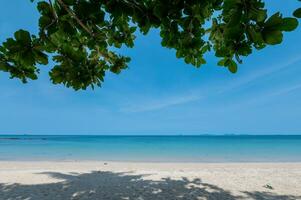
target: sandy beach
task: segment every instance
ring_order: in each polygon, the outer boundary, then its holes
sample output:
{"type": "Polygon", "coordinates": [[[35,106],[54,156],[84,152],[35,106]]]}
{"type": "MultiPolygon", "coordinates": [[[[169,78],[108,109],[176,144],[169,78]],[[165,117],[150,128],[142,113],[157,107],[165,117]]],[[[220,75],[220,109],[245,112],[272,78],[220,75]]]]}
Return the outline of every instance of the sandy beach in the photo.
{"type": "Polygon", "coordinates": [[[245,199],[264,200],[269,199],[290,200],[301,199],[301,163],[189,163],[152,163],[81,161],[60,162],[28,161],[21,162],[9,161],[0,161],[0,200],[7,200],[21,199],[32,200],[86,199],[123,200],[131,199],[144,200],[149,200],[164,199],[168,200],[181,199],[193,200],[222,199],[245,199]]]}

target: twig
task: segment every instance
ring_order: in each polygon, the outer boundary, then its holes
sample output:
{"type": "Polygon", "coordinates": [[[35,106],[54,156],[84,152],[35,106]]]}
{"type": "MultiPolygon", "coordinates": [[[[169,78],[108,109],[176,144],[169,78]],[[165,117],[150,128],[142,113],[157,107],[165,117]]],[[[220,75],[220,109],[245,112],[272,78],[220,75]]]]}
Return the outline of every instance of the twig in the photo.
{"type": "Polygon", "coordinates": [[[49,0],[49,2],[53,15],[56,20],[57,20],[58,17],[57,16],[53,6],[52,0],[49,0]]]}
{"type": "MultiPolygon", "coordinates": [[[[93,31],[90,31],[88,27],[86,27],[83,23],[76,15],[63,1],[64,0],[57,0],[60,4],[60,5],[64,7],[64,8],[77,22],[80,26],[94,38],[95,38],[95,35],[91,32],[93,31]]],[[[102,52],[101,53],[98,47],[97,50],[97,51],[99,55],[100,55],[108,61],[111,62],[111,58],[106,54],[102,52]]]]}
{"type": "Polygon", "coordinates": [[[133,1],[123,0],[124,2],[130,4],[135,7],[137,8],[142,12],[144,12],[139,6],[136,1],[131,2],[133,1]]]}
{"type": "Polygon", "coordinates": [[[75,14],[63,1],[64,0],[58,0],[58,1],[61,5],[77,22],[81,27],[93,37],[94,37],[94,33],[93,35],[92,31],[90,31],[88,27],[86,27],[83,23],[75,14]]]}

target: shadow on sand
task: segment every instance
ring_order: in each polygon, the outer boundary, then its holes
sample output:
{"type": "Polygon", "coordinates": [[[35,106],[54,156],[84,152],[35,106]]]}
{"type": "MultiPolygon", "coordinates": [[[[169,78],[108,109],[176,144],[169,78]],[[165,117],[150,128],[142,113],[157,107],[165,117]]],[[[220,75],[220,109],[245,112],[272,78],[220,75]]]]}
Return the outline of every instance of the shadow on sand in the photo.
{"type": "Polygon", "coordinates": [[[67,174],[52,172],[43,173],[55,178],[62,179],[65,181],[55,183],[31,185],[13,184],[0,184],[0,200],[7,200],[67,200],[71,199],[90,200],[239,200],[243,199],[266,200],[292,200],[301,199],[301,196],[283,196],[265,192],[246,192],[242,191],[243,196],[236,196],[214,185],[204,183],[199,179],[190,180],[183,178],[180,180],[175,180],[166,178],[159,181],[147,180],[142,179],[144,175],[130,175],[123,173],[104,172],[96,171],[91,173],[79,174],[67,174]]]}

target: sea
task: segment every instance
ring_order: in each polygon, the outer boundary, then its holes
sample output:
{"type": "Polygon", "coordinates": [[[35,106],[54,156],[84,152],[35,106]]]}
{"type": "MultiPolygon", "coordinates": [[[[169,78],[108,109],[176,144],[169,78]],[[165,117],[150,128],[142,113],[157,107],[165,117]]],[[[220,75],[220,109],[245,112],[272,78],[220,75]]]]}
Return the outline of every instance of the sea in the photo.
{"type": "Polygon", "coordinates": [[[232,162],[301,162],[301,135],[218,135],[212,136],[208,135],[186,136],[179,135],[171,136],[122,136],[64,135],[0,135],[0,161],[115,161],[138,162],[232,162]]]}

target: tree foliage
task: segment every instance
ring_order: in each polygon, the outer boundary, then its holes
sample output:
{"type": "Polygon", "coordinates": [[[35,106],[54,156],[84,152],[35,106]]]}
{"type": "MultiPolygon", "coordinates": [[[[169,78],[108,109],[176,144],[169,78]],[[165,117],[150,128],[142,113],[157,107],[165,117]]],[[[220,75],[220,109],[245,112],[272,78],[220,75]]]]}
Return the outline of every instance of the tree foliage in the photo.
{"type": "Polygon", "coordinates": [[[135,34],[139,31],[146,35],[152,27],[160,30],[161,41],[162,46],[175,50],[177,58],[183,58],[186,63],[199,67],[205,63],[204,54],[212,50],[219,59],[218,65],[226,67],[234,74],[237,70],[237,64],[242,62],[241,58],[250,54],[255,50],[263,49],[267,46],[279,44],[283,41],[283,31],[293,31],[298,25],[298,20],[301,16],[300,8],[293,13],[293,17],[284,17],[278,12],[268,17],[263,0],[46,0],[36,0],[38,10],[40,14],[38,35],[33,35],[24,30],[16,31],[13,38],[8,38],[0,47],[0,70],[10,73],[11,78],[18,78],[25,82],[29,79],[37,79],[40,65],[48,65],[49,59],[53,60],[55,64],[49,73],[51,80],[54,84],[63,84],[76,90],[85,89],[89,86],[100,86],[104,79],[105,74],[108,70],[114,73],[119,73],[128,66],[130,58],[119,54],[114,49],[124,46],[134,47],[135,34]]]}

